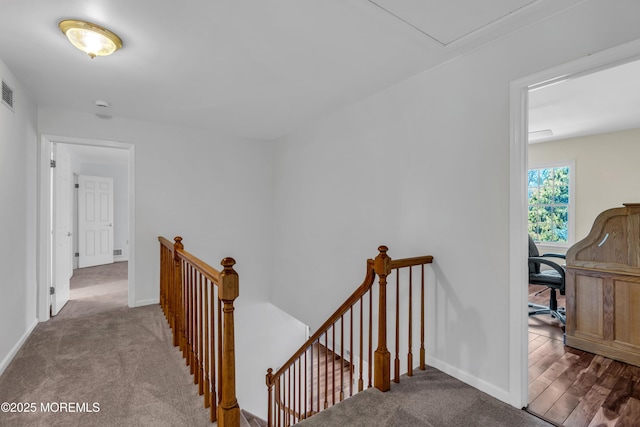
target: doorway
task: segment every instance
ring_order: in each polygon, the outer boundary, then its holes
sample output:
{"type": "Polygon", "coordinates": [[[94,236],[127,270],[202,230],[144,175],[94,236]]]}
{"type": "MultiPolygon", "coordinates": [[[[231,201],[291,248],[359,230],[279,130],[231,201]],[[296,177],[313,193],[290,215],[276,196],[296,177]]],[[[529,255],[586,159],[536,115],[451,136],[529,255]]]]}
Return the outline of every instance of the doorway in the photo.
{"type": "Polygon", "coordinates": [[[528,403],[528,326],[527,304],[528,291],[527,282],[528,270],[526,261],[528,244],[527,239],[527,186],[529,121],[528,112],[528,96],[531,89],[549,86],[566,80],[586,75],[640,59],[640,41],[635,41],[536,74],[513,82],[511,86],[510,201],[510,274],[510,339],[512,343],[510,347],[510,389],[511,405],[518,407],[526,407],[528,403]]]}
{"type": "MultiPolygon", "coordinates": [[[[40,147],[38,262],[38,316],[40,321],[47,321],[51,314],[50,308],[55,299],[50,293],[55,281],[56,263],[61,258],[57,251],[55,236],[50,232],[56,212],[54,198],[55,188],[52,157],[57,148],[62,148],[69,158],[75,173],[89,175],[116,175],[120,185],[115,187],[116,200],[115,205],[119,205],[121,209],[116,208],[112,225],[121,224],[113,232],[117,235],[112,241],[114,247],[110,250],[116,261],[129,261],[122,264],[128,278],[127,293],[127,303],[131,308],[135,303],[135,282],[134,278],[135,264],[134,250],[135,246],[134,211],[134,144],[43,135],[40,147]]],[[[71,263],[78,251],[78,227],[63,234],[73,236],[73,250],[65,262],[71,263]]],[[[77,174],[69,180],[75,183],[77,174]]],[[[77,213],[72,220],[77,225],[77,213]]],[[[77,204],[76,194],[73,194],[77,204]]]]}

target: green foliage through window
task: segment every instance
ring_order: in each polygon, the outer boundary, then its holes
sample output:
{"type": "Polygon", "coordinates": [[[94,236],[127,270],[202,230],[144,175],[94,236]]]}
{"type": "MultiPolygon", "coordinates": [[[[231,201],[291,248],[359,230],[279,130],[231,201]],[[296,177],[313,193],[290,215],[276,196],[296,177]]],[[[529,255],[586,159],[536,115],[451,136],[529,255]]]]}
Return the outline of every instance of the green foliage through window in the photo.
{"type": "Polygon", "coordinates": [[[569,189],[569,176],[570,168],[566,166],[536,169],[529,169],[528,174],[528,198],[529,202],[528,221],[529,233],[535,241],[542,242],[568,243],[569,189]]]}

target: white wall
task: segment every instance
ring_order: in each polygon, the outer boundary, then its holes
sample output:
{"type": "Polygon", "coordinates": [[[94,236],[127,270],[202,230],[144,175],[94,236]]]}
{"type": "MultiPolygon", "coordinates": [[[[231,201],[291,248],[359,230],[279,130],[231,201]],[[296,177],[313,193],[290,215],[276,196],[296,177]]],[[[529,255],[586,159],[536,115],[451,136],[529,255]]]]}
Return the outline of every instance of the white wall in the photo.
{"type": "Polygon", "coordinates": [[[106,121],[92,115],[40,107],[38,111],[39,131],[43,134],[129,143],[135,144],[135,225],[136,253],[135,259],[136,305],[158,302],[159,265],[157,236],[162,235],[170,239],[181,234],[186,249],[217,268],[224,256],[233,256],[238,263],[236,268],[241,276],[242,298],[266,300],[268,277],[271,265],[268,255],[272,238],[271,219],[272,148],[269,144],[210,134],[204,131],[114,118],[106,121]]]}
{"type": "Polygon", "coordinates": [[[640,169],[637,163],[640,158],[640,128],[622,131],[567,139],[529,145],[529,165],[538,165],[554,162],[575,160],[575,220],[576,242],[587,236],[597,215],[610,208],[622,207],[623,203],[640,203],[640,190],[638,186],[640,179],[640,169]]]}
{"type": "Polygon", "coordinates": [[[37,323],[36,314],[36,297],[37,293],[36,276],[36,171],[34,160],[37,146],[36,125],[36,108],[17,79],[0,59],[0,76],[14,91],[14,112],[7,108],[4,104],[0,104],[0,234],[4,242],[0,245],[0,270],[1,274],[0,287],[0,325],[0,375],[4,370],[8,363],[37,323]]]}
{"type": "MultiPolygon", "coordinates": [[[[113,224],[114,236],[114,249],[122,249],[122,256],[115,257],[115,261],[123,261],[128,260],[129,252],[128,237],[129,233],[128,220],[129,207],[128,196],[128,167],[125,165],[78,162],[72,159],[72,169],[74,173],[81,175],[100,176],[113,178],[114,199],[113,203],[114,207],[114,220],[113,224]]],[[[77,243],[77,229],[75,242],[77,243]]],[[[77,247],[74,251],[77,252],[77,247]]]]}
{"type": "Polygon", "coordinates": [[[593,0],[576,7],[424,73],[336,113],[302,131],[282,139],[277,148],[275,174],[276,267],[287,273],[275,276],[271,300],[315,329],[361,281],[365,258],[375,256],[378,244],[388,244],[390,257],[434,254],[436,283],[431,284],[433,310],[428,313],[428,351],[430,363],[507,402],[510,391],[509,287],[509,216],[510,82],[640,37],[640,30],[631,17],[640,14],[640,2],[593,0]]]}

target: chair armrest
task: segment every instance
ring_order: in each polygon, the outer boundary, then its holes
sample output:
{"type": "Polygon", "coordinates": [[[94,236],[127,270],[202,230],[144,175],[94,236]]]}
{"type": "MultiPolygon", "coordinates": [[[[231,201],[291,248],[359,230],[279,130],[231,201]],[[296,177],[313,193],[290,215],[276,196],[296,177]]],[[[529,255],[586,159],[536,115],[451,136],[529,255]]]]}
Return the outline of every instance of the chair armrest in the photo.
{"type": "Polygon", "coordinates": [[[566,259],[566,255],[565,254],[553,253],[544,253],[546,254],[542,254],[541,257],[553,257],[557,258],[566,259]]]}
{"type": "Polygon", "coordinates": [[[527,261],[535,263],[543,264],[547,265],[555,270],[561,275],[563,283],[564,283],[565,279],[565,269],[561,266],[555,262],[552,261],[544,258],[545,257],[529,257],[527,261]]]}

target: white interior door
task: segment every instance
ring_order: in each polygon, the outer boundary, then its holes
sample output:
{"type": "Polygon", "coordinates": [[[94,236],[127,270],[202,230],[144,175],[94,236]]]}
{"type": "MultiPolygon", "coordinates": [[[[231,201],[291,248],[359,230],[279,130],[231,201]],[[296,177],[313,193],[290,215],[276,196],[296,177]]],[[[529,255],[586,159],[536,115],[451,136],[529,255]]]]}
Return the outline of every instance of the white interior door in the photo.
{"type": "Polygon", "coordinates": [[[73,181],[69,155],[64,145],[54,143],[53,148],[55,163],[52,174],[53,182],[52,210],[53,214],[52,223],[52,243],[53,249],[52,276],[51,315],[56,316],[69,299],[70,291],[70,279],[73,273],[72,233],[73,223],[72,214],[73,198],[73,181]]]}
{"type": "Polygon", "coordinates": [[[78,266],[81,268],[112,263],[114,262],[113,253],[113,218],[114,214],[113,201],[113,178],[82,175],[78,176],[78,234],[78,266]]]}

